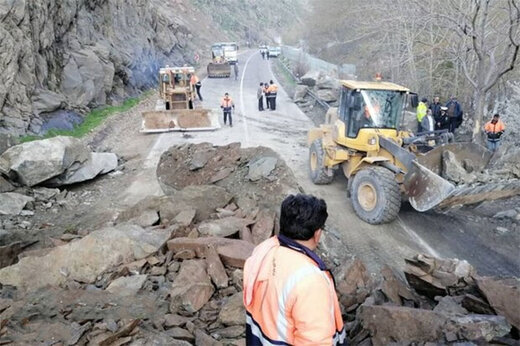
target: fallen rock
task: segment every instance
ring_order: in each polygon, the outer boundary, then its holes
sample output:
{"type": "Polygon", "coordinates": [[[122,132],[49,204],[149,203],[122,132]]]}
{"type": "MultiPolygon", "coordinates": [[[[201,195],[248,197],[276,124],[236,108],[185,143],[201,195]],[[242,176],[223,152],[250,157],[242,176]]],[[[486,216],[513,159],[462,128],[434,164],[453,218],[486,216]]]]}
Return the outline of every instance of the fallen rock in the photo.
{"type": "Polygon", "coordinates": [[[497,314],[505,316],[508,321],[520,331],[520,279],[516,278],[508,278],[502,279],[490,277],[477,277],[476,282],[479,290],[485,297],[491,306],[495,310],[497,314]]]}
{"type": "Polygon", "coordinates": [[[361,304],[369,294],[372,286],[372,281],[368,272],[365,266],[361,260],[357,259],[345,264],[343,271],[337,276],[337,290],[341,303],[347,308],[348,308],[356,304],[361,304]]]}
{"type": "Polygon", "coordinates": [[[316,82],[316,87],[319,89],[335,89],[336,91],[340,89],[341,85],[338,80],[327,75],[320,75],[320,76],[316,82]]]}
{"type": "Polygon", "coordinates": [[[267,209],[262,209],[257,215],[255,224],[253,226],[251,231],[254,244],[258,244],[267,239],[272,235],[274,228],[276,214],[274,211],[267,209]]]}
{"type": "Polygon", "coordinates": [[[445,296],[443,297],[437,297],[436,300],[438,300],[438,304],[434,307],[433,311],[449,316],[458,316],[467,315],[468,311],[460,305],[462,298],[461,296],[460,299],[456,299],[450,296],[445,296]]]}
{"type": "Polygon", "coordinates": [[[174,222],[179,225],[185,227],[190,225],[194,219],[196,215],[196,209],[186,209],[188,210],[183,210],[174,218],[174,222]]]}
{"type": "Polygon", "coordinates": [[[199,169],[204,167],[208,161],[213,155],[213,151],[199,151],[195,153],[194,153],[191,160],[190,159],[189,168],[191,171],[199,169]]]}
{"type": "Polygon", "coordinates": [[[308,72],[303,76],[301,77],[300,82],[304,85],[311,87],[314,87],[321,74],[320,73],[319,71],[312,70],[308,72]]]}
{"type": "Polygon", "coordinates": [[[239,232],[242,229],[253,223],[253,221],[246,219],[231,216],[225,218],[214,220],[205,221],[198,225],[198,230],[200,234],[208,236],[217,237],[227,237],[239,232]]]}
{"type": "Polygon", "coordinates": [[[214,339],[210,336],[205,333],[201,329],[197,329],[195,332],[195,345],[204,346],[221,346],[224,345],[220,342],[214,339]]]}
{"type": "MultiPolygon", "coordinates": [[[[0,246],[0,268],[6,267],[11,265],[17,262],[19,255],[23,252],[25,248],[35,243],[33,242],[23,242],[17,241],[4,246],[0,246]]],[[[0,237],[0,244],[3,243],[0,237]]]]}
{"type": "Polygon", "coordinates": [[[169,250],[175,253],[185,250],[193,250],[201,259],[205,254],[205,250],[208,245],[213,245],[216,249],[222,261],[225,265],[242,268],[246,259],[251,255],[254,248],[254,245],[246,241],[236,239],[232,239],[213,237],[196,238],[180,237],[168,241],[167,245],[169,250]]]}
{"type": "Polygon", "coordinates": [[[510,209],[510,210],[501,211],[497,213],[493,216],[494,218],[505,219],[509,218],[510,219],[514,220],[519,213],[514,209],[510,209]]]}
{"type": "Polygon", "coordinates": [[[229,326],[234,325],[245,325],[245,318],[246,314],[243,302],[243,292],[238,292],[227,299],[223,305],[220,311],[219,316],[219,321],[225,325],[229,326]]]}
{"type": "Polygon", "coordinates": [[[0,193],[11,192],[15,190],[15,187],[8,181],[0,175],[0,193]]]}
{"type": "Polygon", "coordinates": [[[168,328],[175,327],[181,327],[185,325],[190,319],[188,317],[182,316],[175,314],[166,314],[164,318],[164,327],[168,328]]]}
{"type": "Polygon", "coordinates": [[[413,301],[414,297],[413,293],[409,287],[400,279],[397,273],[388,266],[386,264],[381,271],[383,279],[382,286],[381,284],[382,291],[389,300],[395,304],[399,305],[403,305],[402,298],[413,301]]]}
{"type": "Polygon", "coordinates": [[[171,295],[170,311],[175,312],[180,310],[189,313],[194,313],[201,309],[209,300],[213,294],[215,290],[207,273],[206,268],[206,262],[203,260],[189,260],[182,262],[179,273],[172,285],[171,295]]]}
{"type": "Polygon", "coordinates": [[[138,226],[124,224],[114,227],[110,227],[95,231],[81,239],[55,248],[46,255],[41,257],[24,257],[16,264],[6,268],[0,269],[0,283],[15,286],[22,290],[33,291],[48,285],[57,286],[68,280],[73,280],[86,283],[94,283],[98,275],[110,268],[123,263],[127,263],[144,258],[157,251],[170,237],[170,231],[161,229],[145,230],[138,226]]]}
{"type": "Polygon", "coordinates": [[[293,100],[295,103],[302,102],[303,102],[305,97],[307,94],[309,89],[308,86],[304,85],[297,85],[294,93],[293,100]]]}
{"type": "Polygon", "coordinates": [[[12,192],[7,192],[5,193],[0,193],[0,215],[19,215],[25,207],[27,203],[34,201],[34,198],[30,197],[20,194],[12,192]]]}
{"type": "Polygon", "coordinates": [[[443,336],[442,329],[448,319],[442,315],[432,311],[427,310],[393,306],[370,306],[362,305],[359,310],[359,316],[362,326],[370,332],[372,342],[374,346],[383,345],[387,345],[393,342],[409,343],[432,342],[442,340],[443,336]]]}
{"type": "Polygon", "coordinates": [[[143,227],[148,227],[157,224],[160,220],[160,218],[158,212],[153,210],[145,210],[140,216],[135,219],[135,223],[140,226],[143,227]]]}
{"type": "Polygon", "coordinates": [[[88,160],[90,156],[90,152],[80,140],[70,137],[59,137],[25,143],[11,147],[0,156],[0,172],[16,180],[22,184],[28,186],[33,186],[43,182],[61,174],[75,163],[82,163],[88,160]]]}
{"type": "Polygon", "coordinates": [[[448,150],[447,150],[442,153],[442,177],[456,183],[470,183],[474,182],[477,178],[474,174],[468,174],[468,173],[460,162],[458,162],[454,153],[448,150]]]}
{"type": "Polygon", "coordinates": [[[206,248],[205,254],[207,265],[207,271],[210,276],[212,281],[217,288],[224,288],[228,287],[228,283],[229,279],[225,270],[225,268],[214,246],[210,245],[206,248]]]}
{"type": "Polygon", "coordinates": [[[337,101],[339,97],[339,93],[338,90],[334,89],[320,89],[316,92],[316,96],[323,101],[328,102],[332,102],[337,101]]]}
{"type": "Polygon", "coordinates": [[[445,335],[457,335],[459,340],[480,341],[484,340],[484,341],[489,342],[493,339],[507,335],[510,331],[511,327],[503,316],[475,315],[466,315],[468,316],[457,317],[453,317],[448,321],[446,326],[444,326],[443,331],[445,335]]]}
{"type": "Polygon", "coordinates": [[[90,180],[101,174],[105,174],[114,170],[118,164],[118,159],[116,154],[112,153],[90,153],[90,157],[87,161],[80,163],[75,163],[62,174],[45,182],[46,185],[53,186],[57,186],[68,185],[90,180]]]}
{"type": "Polygon", "coordinates": [[[257,181],[263,178],[268,178],[271,173],[275,168],[278,161],[277,157],[260,157],[255,160],[248,163],[249,171],[247,178],[251,181],[257,181]]]}
{"type": "Polygon", "coordinates": [[[60,190],[57,188],[50,188],[41,187],[37,188],[33,188],[33,194],[36,201],[41,202],[46,202],[57,197],[60,193],[60,190]]]}
{"type": "Polygon", "coordinates": [[[142,287],[147,278],[147,275],[135,275],[131,276],[122,277],[118,278],[112,282],[110,284],[106,289],[109,293],[117,294],[123,296],[135,296],[142,287]]]}
{"type": "Polygon", "coordinates": [[[410,286],[414,288],[417,292],[432,299],[436,296],[442,296],[453,293],[460,293],[469,288],[474,286],[473,276],[475,275],[475,270],[466,260],[450,259],[440,259],[427,255],[422,254],[410,259],[405,259],[406,264],[405,273],[406,278],[410,286]]]}

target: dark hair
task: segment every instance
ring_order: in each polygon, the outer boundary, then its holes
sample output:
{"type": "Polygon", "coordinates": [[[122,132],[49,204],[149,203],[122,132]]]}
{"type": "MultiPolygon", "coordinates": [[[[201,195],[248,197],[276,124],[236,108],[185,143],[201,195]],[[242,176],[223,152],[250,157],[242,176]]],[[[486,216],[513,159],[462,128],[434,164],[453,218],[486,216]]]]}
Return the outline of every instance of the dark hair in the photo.
{"type": "Polygon", "coordinates": [[[262,82],[260,82],[260,86],[263,86],[265,84],[262,82]]]}
{"type": "Polygon", "coordinates": [[[308,240],[312,238],[317,230],[323,227],[328,216],[326,203],[323,199],[319,199],[311,195],[298,194],[296,195],[290,195],[282,202],[280,218],[280,234],[295,240],[308,240]]]}
{"type": "Polygon", "coordinates": [[[421,102],[427,102],[428,101],[427,98],[423,98],[422,97],[421,102]]]}
{"type": "Polygon", "coordinates": [[[500,116],[497,112],[496,115],[495,113],[493,117],[499,118],[500,116]]]}
{"type": "Polygon", "coordinates": [[[270,80],[270,84],[274,84],[273,80],[270,80]]]}

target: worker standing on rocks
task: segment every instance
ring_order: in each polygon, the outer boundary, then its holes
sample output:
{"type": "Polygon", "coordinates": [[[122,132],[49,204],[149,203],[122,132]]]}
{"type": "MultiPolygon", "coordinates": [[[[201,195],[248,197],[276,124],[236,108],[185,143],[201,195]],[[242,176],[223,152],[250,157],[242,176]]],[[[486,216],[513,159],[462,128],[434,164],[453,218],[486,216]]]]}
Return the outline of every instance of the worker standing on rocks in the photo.
{"type": "Polygon", "coordinates": [[[268,88],[269,96],[268,96],[270,100],[269,101],[270,109],[274,111],[275,109],[276,111],[276,100],[278,88],[279,87],[275,84],[274,84],[273,80],[270,80],[270,83],[268,88]]]}
{"type": "Polygon", "coordinates": [[[500,116],[498,113],[493,116],[493,118],[485,124],[485,132],[487,136],[487,148],[494,152],[498,149],[500,145],[501,137],[505,130],[505,124],[500,120],[500,116]]]}
{"type": "Polygon", "coordinates": [[[227,118],[229,117],[229,121],[230,127],[233,127],[232,122],[232,110],[234,110],[235,106],[232,99],[229,95],[230,94],[226,92],[224,96],[221,101],[221,108],[223,111],[223,116],[224,124],[225,126],[227,122],[227,118]]]}
{"type": "Polygon", "coordinates": [[[282,203],[280,218],[280,234],[266,240],[256,247],[251,257],[246,261],[244,269],[244,284],[243,297],[246,310],[246,345],[346,345],[346,335],[332,275],[327,269],[324,262],[314,252],[322,234],[324,225],[328,215],[325,201],[309,195],[289,195],[282,203]]]}

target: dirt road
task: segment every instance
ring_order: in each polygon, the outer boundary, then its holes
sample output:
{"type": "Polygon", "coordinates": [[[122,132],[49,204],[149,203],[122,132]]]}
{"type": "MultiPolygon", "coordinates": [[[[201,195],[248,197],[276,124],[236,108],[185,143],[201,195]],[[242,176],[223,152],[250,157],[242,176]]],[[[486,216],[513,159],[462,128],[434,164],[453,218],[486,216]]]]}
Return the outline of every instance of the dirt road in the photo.
{"type": "MultiPolygon", "coordinates": [[[[180,133],[168,133],[156,135],[137,135],[128,138],[120,128],[114,136],[119,140],[107,139],[127,157],[140,156],[134,164],[135,173],[115,199],[117,203],[113,207],[121,208],[133,204],[147,194],[162,194],[155,177],[155,168],[162,152],[173,145],[189,142],[195,143],[208,142],[219,145],[240,141],[244,147],[263,145],[276,150],[290,167],[304,190],[325,199],[329,208],[328,230],[343,243],[337,248],[344,249],[343,255],[360,257],[371,271],[376,271],[383,263],[402,268],[402,258],[420,252],[438,256],[465,259],[477,267],[481,274],[520,275],[520,269],[518,225],[513,225],[511,231],[505,234],[497,234],[488,218],[475,217],[473,212],[465,213],[437,214],[433,212],[420,214],[405,205],[397,221],[387,225],[375,226],[364,223],[357,218],[346,196],[346,179],[339,176],[329,186],[314,186],[308,177],[306,134],[313,124],[290,99],[282,88],[278,95],[276,111],[258,112],[257,107],[256,92],[259,83],[275,79],[271,67],[272,61],[263,60],[256,50],[241,53],[239,66],[240,74],[238,79],[203,79],[202,95],[204,99],[203,108],[219,108],[220,98],[228,91],[237,105],[233,117],[233,127],[225,126],[215,132],[192,132],[185,136],[180,133]]],[[[138,125],[138,111],[124,123],[131,134],[136,132],[128,127],[138,125]]],[[[154,103],[150,99],[148,108],[154,103]]]]}

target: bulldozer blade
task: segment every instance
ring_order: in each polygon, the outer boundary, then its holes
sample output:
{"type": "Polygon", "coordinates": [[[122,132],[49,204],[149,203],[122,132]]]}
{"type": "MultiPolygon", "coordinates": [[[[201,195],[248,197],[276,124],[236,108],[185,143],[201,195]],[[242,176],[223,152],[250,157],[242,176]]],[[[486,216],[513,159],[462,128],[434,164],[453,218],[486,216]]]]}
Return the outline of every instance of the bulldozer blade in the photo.
{"type": "Polygon", "coordinates": [[[421,212],[429,210],[435,207],[451,195],[455,188],[455,186],[426,167],[415,161],[413,161],[405,176],[403,184],[410,203],[413,208],[421,212]]]}
{"type": "Polygon", "coordinates": [[[480,203],[480,202],[512,197],[520,194],[520,180],[515,180],[511,181],[499,182],[475,186],[461,186],[456,188],[449,197],[440,203],[437,207],[439,209],[446,209],[459,206],[480,203]]]}
{"type": "Polygon", "coordinates": [[[450,151],[454,154],[457,161],[462,163],[467,160],[471,162],[471,166],[476,170],[483,170],[488,164],[492,156],[492,153],[481,145],[473,143],[464,143],[450,143],[439,146],[423,154],[417,154],[417,161],[422,165],[438,175],[442,174],[442,153],[446,151],[450,151]]]}
{"type": "Polygon", "coordinates": [[[193,131],[208,131],[215,130],[221,127],[218,118],[218,112],[207,109],[185,109],[181,110],[172,110],[152,111],[142,112],[142,126],[140,132],[143,133],[154,133],[178,131],[178,132],[193,131]]]}
{"type": "Polygon", "coordinates": [[[213,63],[209,63],[207,69],[208,77],[213,78],[227,78],[231,76],[231,68],[230,64],[226,63],[218,64],[213,63]]]}

